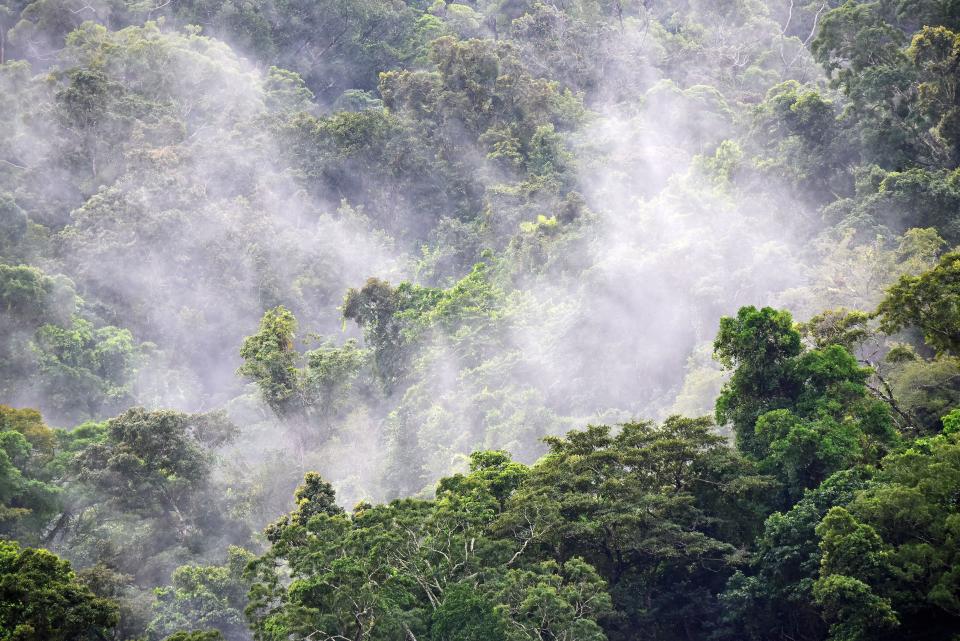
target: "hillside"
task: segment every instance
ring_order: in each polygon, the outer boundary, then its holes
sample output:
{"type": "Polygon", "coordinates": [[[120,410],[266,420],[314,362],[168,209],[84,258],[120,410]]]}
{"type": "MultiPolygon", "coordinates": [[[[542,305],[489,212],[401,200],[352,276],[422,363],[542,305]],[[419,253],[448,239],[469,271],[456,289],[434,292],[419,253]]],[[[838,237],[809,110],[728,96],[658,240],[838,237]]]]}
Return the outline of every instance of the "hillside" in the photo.
{"type": "Polygon", "coordinates": [[[734,641],[960,641],[960,5],[951,0],[461,0],[0,0],[0,641],[734,641]]]}

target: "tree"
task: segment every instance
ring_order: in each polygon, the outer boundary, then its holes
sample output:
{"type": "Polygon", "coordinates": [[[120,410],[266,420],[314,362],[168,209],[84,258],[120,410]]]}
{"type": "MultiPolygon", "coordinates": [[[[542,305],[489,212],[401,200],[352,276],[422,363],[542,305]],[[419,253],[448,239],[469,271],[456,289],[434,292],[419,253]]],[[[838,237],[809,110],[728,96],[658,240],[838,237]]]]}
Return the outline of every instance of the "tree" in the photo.
{"type": "Polygon", "coordinates": [[[815,487],[832,473],[857,463],[878,460],[897,442],[888,404],[870,394],[866,383],[872,370],[862,367],[846,347],[834,343],[805,351],[789,314],[766,308],[759,310],[749,307],[741,309],[736,318],[723,318],[714,346],[716,355],[725,366],[735,368],[732,378],[724,385],[716,404],[718,421],[732,421],[739,449],[763,462],[765,468],[783,480],[787,503],[798,500],[806,489],[815,487]]]}
{"type": "Polygon", "coordinates": [[[898,282],[887,290],[885,297],[877,309],[883,331],[891,334],[908,327],[917,327],[923,334],[925,342],[939,353],[960,356],[960,252],[952,251],[944,254],[935,267],[918,276],[907,275],[900,278],[898,282]]]}
{"type": "Polygon", "coordinates": [[[901,99],[905,95],[909,95],[916,82],[916,76],[904,50],[905,37],[901,30],[885,21],[880,10],[880,3],[865,3],[848,1],[827,13],[822,20],[816,38],[811,45],[812,53],[831,77],[833,85],[842,89],[852,102],[850,116],[855,116],[868,158],[885,167],[901,169],[919,158],[929,158],[929,150],[923,143],[922,128],[913,101],[901,99]]]}
{"type": "Polygon", "coordinates": [[[5,324],[13,321],[14,325],[6,327],[10,331],[20,328],[34,329],[45,322],[62,317],[64,307],[73,306],[73,293],[69,281],[61,277],[55,278],[47,275],[37,268],[25,265],[14,266],[8,265],[0,265],[0,304],[5,315],[5,324]]]}
{"type": "Polygon", "coordinates": [[[416,635],[426,632],[415,622],[422,617],[423,595],[416,595],[416,580],[409,567],[397,566],[398,559],[405,559],[405,543],[418,544],[428,503],[407,500],[384,506],[359,505],[350,516],[334,504],[331,488],[317,475],[309,475],[297,492],[298,510],[267,528],[266,534],[271,543],[270,550],[250,565],[252,584],[247,612],[256,640],[277,641],[293,635],[321,634],[356,639],[404,638],[404,626],[414,625],[416,635]],[[279,566],[288,566],[291,581],[281,581],[278,571],[279,566]]]}
{"type": "Polygon", "coordinates": [[[70,524],[60,534],[73,552],[133,576],[137,584],[151,587],[165,583],[172,570],[186,561],[188,556],[202,558],[224,544],[246,542],[247,528],[229,516],[229,505],[217,498],[224,493],[214,478],[214,449],[223,446],[235,436],[236,427],[220,413],[190,415],[172,411],[148,411],[142,408],[134,408],[106,422],[100,435],[76,454],[68,468],[72,480],[63,520],[70,524]]]}
{"type": "Polygon", "coordinates": [[[720,598],[723,608],[717,633],[718,639],[761,641],[815,641],[824,639],[828,631],[821,610],[814,598],[813,587],[819,576],[821,555],[816,529],[824,515],[834,506],[848,505],[857,492],[867,485],[871,477],[870,469],[861,467],[835,473],[817,487],[808,491],[789,511],[770,514],[766,519],[763,530],[753,543],[751,557],[747,566],[733,574],[720,598]]]}
{"type": "Polygon", "coordinates": [[[727,369],[734,369],[733,377],[725,384],[716,404],[716,417],[719,424],[732,423],[738,448],[744,452],[759,456],[762,451],[755,432],[756,421],[764,412],[786,406],[796,394],[800,382],[790,366],[802,350],[800,333],[795,330],[789,313],[768,308],[741,307],[735,318],[725,317],[720,319],[720,328],[714,343],[714,355],[727,369]]]}
{"type": "Polygon", "coordinates": [[[946,418],[946,433],[916,440],[911,448],[890,455],[883,460],[873,483],[859,492],[842,512],[838,507],[834,519],[824,519],[819,534],[823,551],[821,574],[824,581],[842,575],[861,582],[851,589],[867,601],[835,616],[835,623],[865,630],[868,638],[883,639],[924,635],[932,639],[950,639],[960,621],[960,600],[958,596],[958,548],[953,542],[953,527],[960,510],[952,498],[960,486],[960,442],[951,418],[946,418]],[[900,625],[884,635],[861,623],[892,625],[893,617],[900,625]]]}
{"type": "Polygon", "coordinates": [[[371,277],[361,289],[348,289],[341,309],[344,319],[353,321],[363,329],[366,342],[372,348],[376,373],[388,392],[393,391],[411,374],[411,358],[414,348],[422,346],[432,338],[440,336],[450,341],[466,362],[475,362],[481,355],[464,329],[492,328],[502,315],[504,295],[487,264],[477,263],[468,274],[445,289],[421,286],[406,282],[394,287],[386,282],[371,277]]]}
{"type": "Polygon", "coordinates": [[[527,563],[542,557],[562,562],[580,556],[607,581],[616,616],[604,626],[613,639],[630,638],[634,631],[644,629],[661,638],[695,637],[717,611],[716,595],[738,563],[735,545],[718,537],[737,531],[726,522],[744,518],[750,511],[741,511],[739,503],[754,500],[771,486],[746,468],[739,479],[717,476],[718,462],[729,451],[708,420],[671,417],[660,428],[648,423],[626,423],[615,435],[604,425],[548,439],[551,451],[531,469],[529,476],[508,500],[505,511],[494,523],[501,536],[518,541],[520,547],[508,565],[527,563]],[[721,498],[714,491],[722,486],[721,498]]]}
{"type": "Polygon", "coordinates": [[[929,130],[935,144],[943,150],[942,166],[956,168],[960,163],[960,96],[957,92],[957,83],[960,78],[960,35],[944,26],[924,26],[913,38],[907,53],[917,71],[918,79],[918,106],[930,126],[929,130]]]}
{"type": "Polygon", "coordinates": [[[129,330],[108,326],[97,328],[89,321],[75,316],[69,328],[47,323],[36,331],[32,347],[38,362],[38,379],[51,413],[58,417],[78,417],[82,419],[99,419],[106,413],[116,411],[132,400],[132,384],[134,376],[142,362],[148,346],[136,342],[129,330]]]}
{"type": "Polygon", "coordinates": [[[390,284],[371,277],[361,289],[350,289],[345,296],[342,311],[345,320],[352,320],[362,327],[368,344],[373,348],[377,375],[389,391],[399,382],[405,366],[405,355],[403,349],[405,341],[402,322],[398,317],[398,313],[403,311],[403,293],[420,291],[407,286],[404,290],[394,289],[390,284]]]}
{"type": "Polygon", "coordinates": [[[319,347],[301,354],[295,346],[297,321],[290,311],[281,306],[266,312],[261,320],[258,332],[244,340],[240,353],[244,362],[238,370],[239,374],[256,383],[264,400],[277,416],[289,426],[293,435],[302,466],[307,445],[330,438],[333,432],[334,419],[347,407],[357,391],[357,379],[367,360],[367,353],[350,340],[339,346],[328,340],[319,347]]]}
{"type": "Polygon", "coordinates": [[[876,596],[867,584],[857,579],[842,575],[834,574],[818,581],[814,586],[814,595],[818,603],[824,608],[827,618],[836,622],[831,625],[829,639],[833,641],[866,641],[880,638],[881,634],[897,627],[898,621],[888,602],[876,596]]]}
{"type": "Polygon", "coordinates": [[[293,635],[313,635],[369,640],[432,638],[447,641],[499,640],[510,641],[605,639],[599,622],[610,613],[610,601],[603,578],[583,559],[571,558],[562,563],[523,556],[528,545],[495,536],[487,527],[524,480],[526,468],[509,460],[502,452],[481,452],[474,455],[470,472],[440,481],[435,501],[403,499],[384,505],[358,504],[349,515],[335,504],[332,489],[318,474],[308,474],[297,493],[297,509],[265,530],[272,547],[249,566],[253,585],[247,610],[257,639],[278,640],[293,635]]]}
{"type": "Polygon", "coordinates": [[[508,638],[504,618],[495,611],[493,603],[483,594],[478,592],[470,583],[458,583],[448,589],[441,604],[433,613],[430,630],[431,637],[443,641],[504,641],[508,638]]]}
{"type": "Polygon", "coordinates": [[[297,326],[296,319],[290,311],[281,306],[266,312],[261,320],[258,333],[245,339],[240,351],[244,363],[237,372],[256,383],[268,405],[281,417],[300,413],[306,404],[298,367],[299,355],[294,346],[294,339],[297,326]]]}
{"type": "Polygon", "coordinates": [[[21,548],[16,542],[0,541],[0,605],[0,638],[12,641],[71,641],[103,639],[117,622],[117,605],[109,600],[97,597],[79,580],[68,562],[43,549],[21,548]]]}
{"type": "Polygon", "coordinates": [[[40,467],[32,455],[32,447],[22,433],[15,431],[0,431],[0,534],[20,536],[28,540],[38,538],[42,529],[59,510],[60,492],[58,488],[44,481],[40,472],[40,467]]]}
{"type": "Polygon", "coordinates": [[[496,601],[500,603],[494,610],[508,621],[507,639],[527,640],[548,638],[560,641],[606,641],[606,635],[597,621],[611,614],[612,600],[606,590],[607,586],[595,568],[579,558],[573,558],[561,565],[553,561],[546,561],[529,569],[510,569],[493,588],[496,601]]]}
{"type": "Polygon", "coordinates": [[[889,601],[875,594],[871,586],[888,580],[889,570],[886,558],[889,554],[875,530],[868,525],[860,523],[843,507],[833,507],[817,527],[822,552],[821,576],[813,585],[813,597],[822,606],[831,624],[830,639],[838,641],[856,641],[876,638],[900,623],[889,601]]]}
{"type": "MultiPolygon", "coordinates": [[[[167,640],[174,638],[175,631],[193,627],[211,630],[207,634],[210,640],[221,639],[214,632],[232,640],[250,638],[243,612],[246,605],[246,594],[250,584],[242,577],[248,563],[254,558],[253,554],[235,546],[228,549],[229,557],[225,566],[211,566],[187,565],[176,568],[172,576],[170,586],[156,589],[155,615],[147,630],[153,639],[172,634],[167,640]]],[[[188,637],[188,641],[203,641],[208,637],[188,637]]]]}
{"type": "Polygon", "coordinates": [[[797,198],[822,203],[829,202],[839,194],[849,193],[853,185],[849,169],[855,148],[850,144],[849,133],[840,122],[838,105],[813,87],[804,86],[795,81],[789,81],[771,88],[754,115],[753,136],[766,153],[763,157],[761,169],[783,179],[792,188],[797,198]]]}
{"type": "Polygon", "coordinates": [[[0,404],[0,533],[29,541],[38,539],[42,530],[59,510],[61,489],[51,483],[45,468],[54,455],[55,434],[43,421],[39,412],[32,409],[16,409],[0,404]]]}

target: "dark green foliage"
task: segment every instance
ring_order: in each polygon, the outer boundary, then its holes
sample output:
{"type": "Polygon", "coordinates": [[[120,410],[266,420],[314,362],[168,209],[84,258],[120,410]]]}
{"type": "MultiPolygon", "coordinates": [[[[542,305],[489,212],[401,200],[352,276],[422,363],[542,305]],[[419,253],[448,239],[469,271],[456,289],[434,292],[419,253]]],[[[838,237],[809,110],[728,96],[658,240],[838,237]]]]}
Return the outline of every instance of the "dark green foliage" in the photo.
{"type": "Polygon", "coordinates": [[[926,343],[939,352],[960,357],[960,253],[948,252],[942,256],[938,265],[933,269],[919,276],[905,276],[889,289],[878,309],[882,327],[887,333],[893,333],[908,327],[916,327],[922,331],[926,343]]]}
{"type": "Polygon", "coordinates": [[[833,195],[848,193],[853,185],[847,166],[852,160],[851,148],[838,113],[838,106],[828,97],[813,87],[806,87],[793,80],[770,89],[755,115],[754,135],[765,151],[761,167],[766,171],[780,177],[793,188],[798,198],[813,198],[824,205],[833,195]]]}
{"type": "Polygon", "coordinates": [[[804,350],[789,314],[766,308],[760,310],[750,307],[741,309],[736,319],[724,318],[714,346],[717,357],[735,372],[717,400],[717,419],[733,423],[738,449],[762,461],[764,466],[783,480],[788,501],[798,500],[806,489],[816,487],[832,473],[862,462],[876,461],[897,442],[889,407],[869,394],[867,384],[870,371],[859,364],[847,348],[839,344],[826,344],[821,348],[804,350]]]}
{"type": "Polygon", "coordinates": [[[474,355],[465,350],[483,348],[457,339],[468,329],[477,330],[494,326],[502,312],[504,292],[499,288],[490,269],[484,263],[477,263],[468,274],[447,289],[424,287],[405,282],[396,287],[378,279],[369,279],[363,288],[348,290],[341,308],[344,319],[353,321],[363,329],[366,341],[372,346],[377,375],[389,393],[404,381],[410,367],[413,348],[427,343],[429,339],[438,335],[462,344],[467,359],[474,355]]]}
{"type": "Polygon", "coordinates": [[[673,417],[659,429],[649,424],[626,424],[614,437],[608,428],[599,426],[551,440],[551,453],[532,469],[529,477],[512,496],[496,527],[522,543],[521,553],[546,554],[562,560],[578,555],[596,567],[610,585],[616,616],[609,628],[612,638],[631,638],[632,630],[653,629],[665,639],[696,632],[698,623],[713,615],[717,607],[714,595],[738,563],[736,548],[727,537],[740,525],[749,529],[751,524],[736,521],[749,517],[741,509],[769,487],[769,481],[744,468],[741,479],[724,479],[716,457],[727,457],[726,463],[737,467],[738,459],[710,429],[709,421],[673,417]],[[719,483],[726,487],[720,498],[713,493],[719,483]]]}
{"type": "Polygon", "coordinates": [[[720,598],[724,606],[718,638],[725,639],[818,639],[825,637],[826,628],[821,613],[814,602],[812,590],[819,573],[820,553],[815,529],[823,516],[832,506],[846,504],[853,498],[854,492],[864,487],[869,477],[868,470],[857,468],[834,474],[817,488],[808,492],[788,512],[771,514],[765,522],[763,532],[755,541],[755,551],[748,567],[733,574],[720,598]]]}
{"type": "Polygon", "coordinates": [[[957,488],[960,362],[956,243],[960,240],[960,4],[955,0],[736,1],[638,0],[92,0],[5,0],[0,8],[0,401],[0,546],[0,639],[152,641],[822,641],[954,641],[960,627],[957,488]],[[52,554],[16,545],[46,545],[79,568],[75,574],[52,554]]]}
{"type": "Polygon", "coordinates": [[[723,318],[714,345],[715,356],[724,366],[735,370],[717,402],[717,421],[722,424],[732,422],[736,436],[738,449],[757,456],[763,449],[755,433],[756,420],[767,411],[785,406],[797,395],[799,383],[790,366],[802,350],[800,335],[793,327],[792,318],[787,312],[764,308],[745,307],[740,309],[736,318],[723,318]]]}
{"type": "Polygon", "coordinates": [[[117,623],[117,605],[109,600],[97,597],[79,580],[68,562],[43,549],[22,548],[14,542],[0,541],[0,638],[11,641],[73,641],[101,639],[117,623]]]}
{"type": "Polygon", "coordinates": [[[834,638],[856,638],[889,639],[921,635],[934,639],[949,639],[956,629],[960,615],[957,605],[957,552],[953,531],[959,512],[954,498],[960,486],[960,446],[955,433],[919,441],[906,451],[888,456],[883,462],[874,482],[856,495],[846,508],[834,507],[818,528],[822,554],[820,579],[815,587],[815,598],[827,608],[834,638]]]}
{"type": "Polygon", "coordinates": [[[473,587],[467,584],[456,584],[447,591],[442,602],[433,613],[430,631],[432,638],[453,641],[503,641],[507,639],[504,620],[497,616],[491,603],[473,587]]]}

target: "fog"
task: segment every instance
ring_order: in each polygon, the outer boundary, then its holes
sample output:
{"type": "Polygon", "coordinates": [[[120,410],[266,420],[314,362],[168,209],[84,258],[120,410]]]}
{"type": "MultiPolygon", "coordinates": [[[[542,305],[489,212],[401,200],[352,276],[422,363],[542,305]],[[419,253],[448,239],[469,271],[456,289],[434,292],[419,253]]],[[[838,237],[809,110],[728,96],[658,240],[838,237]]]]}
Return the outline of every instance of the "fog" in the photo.
{"type": "MultiPolygon", "coordinates": [[[[225,456],[227,474],[248,475],[262,463],[285,479],[275,501],[285,503],[303,470],[282,462],[292,446],[282,422],[237,373],[240,346],[267,310],[282,304],[298,317],[297,349],[316,346],[315,333],[339,343],[364,334],[339,314],[344,293],[371,278],[446,287],[466,276],[474,262],[486,262],[501,298],[496,316],[451,335],[432,327],[411,344],[410,369],[396,390],[370,385],[336,419],[332,435],[316,442],[304,464],[333,481],[344,504],[430,490],[437,477],[463,466],[464,456],[477,448],[504,448],[528,463],[544,451],[540,439],[588,423],[662,417],[674,411],[708,415],[723,376],[708,355],[719,317],[747,304],[777,304],[810,284],[811,245],[822,224],[814,209],[785,185],[755,184],[751,153],[732,139],[751,140],[751,113],[770,86],[785,81],[824,82],[778,7],[700,5],[702,39],[716,44],[712,55],[670,59],[670,10],[638,6],[587,40],[606,61],[599,74],[584,77],[585,63],[557,62],[517,24],[515,51],[529,66],[517,80],[531,91],[548,91],[537,77],[549,77],[580,112],[571,124],[553,115],[558,152],[550,179],[489,159],[489,143],[476,137],[467,116],[444,120],[442,149],[428,120],[400,135],[395,117],[419,119],[417,98],[393,97],[396,109],[384,111],[368,75],[349,69],[349,58],[313,64],[301,78],[268,66],[251,43],[229,35],[220,23],[183,28],[178,16],[117,32],[84,22],[60,50],[21,34],[20,48],[33,70],[6,68],[4,80],[14,118],[7,124],[2,185],[44,230],[14,258],[70,279],[77,293],[76,311],[97,325],[130,329],[137,354],[126,388],[93,407],[51,402],[42,384],[14,385],[8,403],[38,406],[58,426],[108,417],[129,404],[194,412],[226,408],[242,434],[225,456]],[[372,132],[355,133],[334,112],[347,103],[355,114],[384,114],[372,132]],[[366,78],[347,99],[317,80],[326,74],[332,79],[366,78]],[[310,146],[334,145],[332,162],[321,160],[310,146]],[[779,39],[783,56],[771,61],[762,52],[779,39]],[[100,76],[71,80],[70,69],[94,69],[100,76]],[[417,461],[412,469],[396,470],[399,461],[417,461]]],[[[555,7],[541,6],[563,53],[580,37],[555,7]]],[[[463,11],[448,27],[464,36],[505,37],[463,11]]],[[[102,10],[99,19],[112,28],[138,22],[140,14],[102,10]]],[[[415,75],[433,67],[423,56],[408,65],[415,75]]],[[[817,7],[795,14],[809,22],[817,7]]]]}

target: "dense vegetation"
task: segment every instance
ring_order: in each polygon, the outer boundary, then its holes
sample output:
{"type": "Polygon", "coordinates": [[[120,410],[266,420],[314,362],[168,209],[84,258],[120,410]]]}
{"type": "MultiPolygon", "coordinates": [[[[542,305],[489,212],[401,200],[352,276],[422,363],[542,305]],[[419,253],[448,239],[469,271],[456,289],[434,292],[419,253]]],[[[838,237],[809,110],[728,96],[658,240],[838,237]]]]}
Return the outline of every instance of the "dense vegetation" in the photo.
{"type": "Polygon", "coordinates": [[[952,0],[170,0],[0,0],[0,574],[0,641],[813,641],[960,640],[960,4],[952,0]]]}

